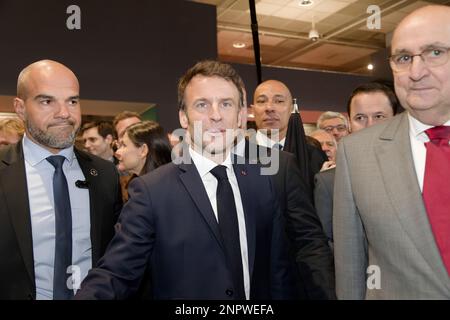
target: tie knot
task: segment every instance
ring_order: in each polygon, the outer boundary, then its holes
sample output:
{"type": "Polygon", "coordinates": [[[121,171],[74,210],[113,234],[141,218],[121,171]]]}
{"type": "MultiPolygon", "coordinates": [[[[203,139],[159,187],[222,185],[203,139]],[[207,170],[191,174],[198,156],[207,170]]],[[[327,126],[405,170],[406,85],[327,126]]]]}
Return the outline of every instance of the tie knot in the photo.
{"type": "Polygon", "coordinates": [[[56,155],[54,156],[50,156],[46,158],[47,161],[55,167],[55,169],[61,169],[64,161],[65,159],[65,157],[60,155],[56,155]]]}
{"type": "Polygon", "coordinates": [[[219,181],[221,180],[228,179],[226,171],[226,166],[220,165],[218,165],[210,171],[213,176],[219,181]]]}
{"type": "Polygon", "coordinates": [[[442,141],[447,142],[450,140],[450,126],[436,126],[425,131],[429,138],[433,143],[438,143],[442,141]]]}
{"type": "Polygon", "coordinates": [[[277,143],[273,145],[273,148],[280,150],[284,149],[283,148],[283,146],[279,143],[277,143]]]}

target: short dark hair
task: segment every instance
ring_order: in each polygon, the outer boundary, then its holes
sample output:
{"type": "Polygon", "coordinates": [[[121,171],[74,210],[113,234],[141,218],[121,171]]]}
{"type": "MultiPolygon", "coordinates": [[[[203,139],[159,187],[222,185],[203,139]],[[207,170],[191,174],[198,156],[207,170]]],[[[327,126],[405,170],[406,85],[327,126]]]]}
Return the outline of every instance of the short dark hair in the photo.
{"type": "Polygon", "coordinates": [[[144,121],[130,125],[125,131],[128,137],[135,146],[139,147],[146,143],[148,148],[148,152],[145,163],[140,175],[147,173],[171,161],[171,146],[167,136],[164,132],[163,128],[155,121],[147,120],[149,121],[144,121]]]}
{"type": "Polygon", "coordinates": [[[135,117],[142,121],[142,118],[140,114],[136,112],[130,111],[123,111],[116,115],[113,120],[113,127],[116,128],[116,125],[122,120],[135,117]]]}
{"type": "Polygon", "coordinates": [[[386,95],[390,103],[394,115],[398,113],[400,103],[392,87],[387,83],[383,83],[379,81],[374,81],[360,85],[354,89],[349,98],[347,104],[347,113],[350,118],[351,105],[352,99],[357,95],[363,93],[373,93],[380,92],[386,95]]]}
{"type": "Polygon", "coordinates": [[[81,129],[81,134],[82,134],[87,130],[93,128],[97,128],[99,135],[106,139],[107,135],[111,135],[114,140],[115,136],[115,133],[113,128],[110,122],[104,121],[95,121],[93,122],[89,122],[83,125],[81,129]]]}
{"type": "Polygon", "coordinates": [[[239,93],[239,108],[244,107],[243,96],[243,91],[245,87],[243,81],[239,75],[236,71],[231,65],[216,61],[212,60],[206,60],[199,62],[189,69],[180,79],[178,83],[178,105],[180,110],[185,110],[185,105],[184,96],[186,88],[190,82],[195,76],[199,75],[207,77],[218,77],[231,82],[235,85],[239,93]]]}

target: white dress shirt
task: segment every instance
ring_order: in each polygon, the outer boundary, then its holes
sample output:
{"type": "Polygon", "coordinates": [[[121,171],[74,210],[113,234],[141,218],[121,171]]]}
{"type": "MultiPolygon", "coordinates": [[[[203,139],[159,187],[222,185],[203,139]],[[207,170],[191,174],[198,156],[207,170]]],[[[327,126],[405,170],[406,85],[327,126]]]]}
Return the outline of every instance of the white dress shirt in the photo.
{"type": "Polygon", "coordinates": [[[263,146],[270,148],[273,148],[275,144],[280,144],[282,148],[280,149],[283,150],[286,138],[281,139],[283,140],[277,141],[271,140],[269,137],[260,131],[258,131],[256,135],[256,140],[258,145],[263,146]]]}
{"type": "MultiPolygon", "coordinates": [[[[36,299],[45,300],[53,298],[53,278],[55,251],[55,220],[53,186],[53,176],[55,169],[45,158],[54,154],[30,140],[25,134],[23,141],[23,147],[32,231],[34,266],[35,271],[36,299]]],[[[80,267],[80,282],[84,279],[92,265],[92,248],[90,236],[90,213],[89,190],[77,188],[74,183],[78,180],[85,180],[72,147],[61,150],[58,154],[66,158],[63,164],[63,170],[67,180],[72,212],[72,265],[80,267]]]]}
{"type": "MultiPolygon", "coordinates": [[[[419,121],[412,116],[408,112],[409,125],[410,129],[409,131],[412,153],[417,177],[421,192],[423,190],[423,186],[425,169],[426,161],[426,150],[425,143],[430,141],[425,131],[434,126],[424,124],[419,121]]],[[[443,126],[450,126],[450,121],[447,121],[443,126]]]]}
{"type": "MultiPolygon", "coordinates": [[[[221,165],[226,166],[227,175],[233,191],[237,214],[239,229],[239,233],[240,245],[243,269],[244,288],[247,301],[250,295],[250,280],[249,275],[248,252],[247,237],[244,212],[239,187],[233,168],[230,153],[221,165]]],[[[189,152],[202,180],[215,215],[217,222],[218,220],[217,205],[216,193],[218,184],[217,180],[210,172],[213,168],[217,166],[218,164],[196,152],[191,148],[189,148],[189,152]]]]}

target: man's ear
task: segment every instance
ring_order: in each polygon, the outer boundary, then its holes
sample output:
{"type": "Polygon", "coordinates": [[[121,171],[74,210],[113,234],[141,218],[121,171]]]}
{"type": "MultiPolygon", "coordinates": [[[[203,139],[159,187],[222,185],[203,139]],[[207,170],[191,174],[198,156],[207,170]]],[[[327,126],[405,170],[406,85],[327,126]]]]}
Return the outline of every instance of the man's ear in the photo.
{"type": "Polygon", "coordinates": [[[110,145],[112,144],[113,140],[114,140],[112,135],[110,134],[108,134],[105,138],[106,142],[110,145]]]}
{"type": "Polygon", "coordinates": [[[21,120],[25,121],[25,105],[23,100],[17,97],[15,97],[13,102],[14,110],[21,120]]]}
{"type": "Polygon", "coordinates": [[[185,111],[180,109],[179,112],[179,118],[180,124],[182,128],[187,129],[188,127],[189,122],[188,117],[185,111]]]}

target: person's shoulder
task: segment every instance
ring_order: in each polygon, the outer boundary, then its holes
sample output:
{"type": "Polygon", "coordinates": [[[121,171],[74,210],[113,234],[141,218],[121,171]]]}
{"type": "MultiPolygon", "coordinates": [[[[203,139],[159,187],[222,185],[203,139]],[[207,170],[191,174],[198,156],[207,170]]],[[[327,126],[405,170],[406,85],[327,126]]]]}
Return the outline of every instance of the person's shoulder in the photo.
{"type": "Polygon", "coordinates": [[[314,179],[316,187],[319,185],[333,185],[334,183],[335,175],[336,171],[336,167],[332,167],[334,168],[327,169],[319,172],[315,175],[314,179]]]}
{"type": "Polygon", "coordinates": [[[113,162],[109,161],[87,152],[76,148],[74,148],[74,151],[78,161],[80,163],[86,164],[87,163],[94,168],[100,170],[111,170],[116,171],[116,168],[113,162]]]}
{"type": "Polygon", "coordinates": [[[6,163],[8,164],[13,162],[17,160],[21,152],[21,144],[19,141],[19,143],[0,146],[0,165],[4,164],[2,163],[6,163]]]}
{"type": "Polygon", "coordinates": [[[179,166],[174,164],[173,162],[169,162],[169,163],[163,165],[139,177],[139,178],[147,184],[152,183],[150,184],[162,185],[163,183],[173,181],[173,177],[177,175],[180,171],[179,166]]]}

